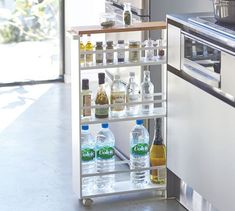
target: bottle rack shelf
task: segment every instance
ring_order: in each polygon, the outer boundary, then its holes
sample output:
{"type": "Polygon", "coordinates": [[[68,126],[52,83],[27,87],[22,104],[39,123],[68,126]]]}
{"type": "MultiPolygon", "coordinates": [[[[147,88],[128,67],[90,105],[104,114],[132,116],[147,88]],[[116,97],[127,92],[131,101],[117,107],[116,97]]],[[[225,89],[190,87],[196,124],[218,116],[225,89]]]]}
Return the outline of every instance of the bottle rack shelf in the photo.
{"type": "Polygon", "coordinates": [[[159,108],[155,108],[152,113],[148,114],[139,114],[131,116],[125,115],[124,115],[120,117],[113,117],[111,116],[107,118],[101,119],[100,119],[93,117],[88,118],[84,118],[81,120],[81,124],[96,124],[110,122],[115,122],[128,121],[140,119],[148,119],[161,118],[166,116],[166,109],[161,107],[159,108]]]}
{"type": "MultiPolygon", "coordinates": [[[[109,115],[109,117],[104,119],[96,119],[93,114],[91,117],[81,117],[81,109],[86,109],[89,107],[81,107],[81,97],[79,97],[81,93],[81,70],[115,68],[137,66],[161,65],[166,63],[166,57],[159,58],[157,57],[150,61],[145,60],[142,56],[138,62],[129,62],[127,57],[126,62],[122,63],[115,62],[111,64],[104,63],[100,65],[93,63],[89,65],[81,65],[79,59],[81,53],[86,54],[90,53],[94,54],[99,52],[97,51],[86,52],[79,49],[81,36],[86,34],[87,35],[106,33],[131,32],[136,31],[161,30],[166,29],[166,22],[150,22],[148,23],[138,23],[128,27],[122,26],[117,26],[105,29],[99,26],[76,27],[72,27],[70,31],[71,45],[71,78],[72,100],[72,125],[73,171],[73,182],[74,190],[79,199],[85,199],[84,205],[88,204],[92,202],[91,198],[135,192],[148,191],[155,190],[162,191],[166,197],[166,184],[162,185],[154,184],[150,183],[141,187],[137,187],[132,184],[129,177],[125,177],[122,181],[118,181],[120,177],[116,177],[113,189],[105,192],[95,189],[89,193],[85,193],[82,189],[82,179],[86,177],[96,177],[101,175],[114,174],[123,174],[128,175],[133,171],[138,171],[142,169],[131,170],[129,167],[129,160],[123,157],[122,153],[115,150],[115,155],[119,157],[122,161],[116,161],[116,165],[122,164],[123,168],[117,168],[112,172],[107,172],[87,174],[82,174],[82,165],[80,157],[81,155],[81,145],[80,141],[81,137],[81,125],[86,124],[96,124],[106,122],[116,122],[140,119],[162,118],[166,116],[166,96],[165,81],[163,85],[162,93],[155,94],[162,97],[146,102],[138,102],[139,106],[150,103],[161,105],[161,107],[155,107],[152,112],[147,114],[140,112],[136,115],[132,116],[125,114],[123,116],[117,117],[109,115]]],[[[126,45],[125,49],[102,50],[98,53],[112,51],[115,55],[118,50],[123,50],[127,53],[133,50],[138,51],[150,50],[165,49],[165,46],[159,46],[151,48],[146,48],[142,47],[135,49],[129,49],[126,45]]],[[[100,106],[95,105],[90,107],[93,111],[100,106]]],[[[126,106],[136,104],[134,103],[125,103],[121,106],[126,106]]],[[[148,167],[147,170],[158,168],[160,167],[148,167]]],[[[117,105],[112,105],[104,105],[109,108],[117,105]]],[[[162,71],[163,78],[166,71],[162,71]]],[[[166,66],[162,66],[163,69],[166,66]]],[[[119,107],[121,104],[117,104],[119,107]]]]}
{"type": "MultiPolygon", "coordinates": [[[[152,112],[146,113],[142,112],[140,108],[140,111],[135,115],[128,115],[124,109],[124,114],[121,116],[112,116],[111,112],[110,111],[109,116],[110,117],[101,119],[102,118],[95,118],[94,114],[88,117],[82,117],[81,120],[81,124],[97,124],[107,122],[116,122],[133,120],[142,119],[146,119],[161,118],[166,116],[166,108],[164,107],[155,107],[152,112]]],[[[95,105],[88,107],[81,107],[81,109],[88,109],[105,108],[109,108],[119,106],[124,106],[122,107],[128,106],[139,105],[139,106],[147,104],[158,104],[166,102],[166,100],[162,98],[162,93],[155,93],[154,92],[153,97],[161,97],[161,99],[157,99],[150,101],[144,101],[129,103],[110,104],[108,105],[95,105]]]]}
{"type": "Polygon", "coordinates": [[[89,65],[81,65],[80,70],[86,70],[97,69],[114,68],[126,67],[137,66],[146,66],[157,65],[161,65],[166,63],[166,59],[165,57],[161,58],[159,58],[156,56],[150,61],[146,61],[144,57],[141,57],[139,61],[137,62],[132,62],[126,61],[122,63],[118,63],[117,61],[113,61],[115,62],[110,64],[105,62],[102,64],[98,65],[95,63],[93,63],[89,65]]]}
{"type": "Polygon", "coordinates": [[[136,187],[132,185],[130,180],[125,180],[127,181],[121,181],[115,182],[115,184],[112,190],[106,192],[98,191],[100,190],[95,190],[92,192],[87,194],[85,193],[84,192],[82,198],[92,198],[105,196],[121,194],[126,193],[136,192],[140,192],[152,190],[163,191],[164,193],[166,189],[166,185],[165,184],[161,185],[149,183],[149,184],[142,187],[136,187]]]}

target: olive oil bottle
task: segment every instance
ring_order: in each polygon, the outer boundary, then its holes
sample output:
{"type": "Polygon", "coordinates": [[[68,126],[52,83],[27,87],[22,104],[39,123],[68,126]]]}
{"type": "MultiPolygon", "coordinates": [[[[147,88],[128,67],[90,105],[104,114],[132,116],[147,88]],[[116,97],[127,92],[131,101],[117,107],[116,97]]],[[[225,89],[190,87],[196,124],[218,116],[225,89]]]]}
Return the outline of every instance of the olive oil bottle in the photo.
{"type": "Polygon", "coordinates": [[[151,170],[150,175],[150,179],[152,183],[159,184],[165,184],[166,182],[166,167],[160,167],[166,165],[166,148],[164,144],[163,143],[163,139],[161,133],[161,119],[159,118],[160,119],[156,119],[155,132],[155,136],[150,149],[150,160],[151,166],[157,166],[161,168],[151,170]]]}
{"type": "Polygon", "coordinates": [[[81,36],[80,45],[80,64],[83,65],[84,65],[85,61],[85,56],[83,52],[85,51],[85,45],[83,43],[82,38],[81,36]]]}
{"type": "MultiPolygon", "coordinates": [[[[96,106],[97,105],[107,105],[109,104],[109,100],[107,94],[105,90],[105,73],[99,73],[98,75],[99,85],[95,101],[96,106]]],[[[109,108],[96,108],[95,111],[95,117],[98,118],[107,118],[109,114],[109,108]]]]}
{"type": "Polygon", "coordinates": [[[85,50],[88,52],[90,51],[91,52],[86,54],[86,64],[90,65],[91,64],[93,63],[93,55],[92,50],[93,52],[93,46],[90,39],[90,35],[87,35],[87,42],[85,46],[85,50]]]}

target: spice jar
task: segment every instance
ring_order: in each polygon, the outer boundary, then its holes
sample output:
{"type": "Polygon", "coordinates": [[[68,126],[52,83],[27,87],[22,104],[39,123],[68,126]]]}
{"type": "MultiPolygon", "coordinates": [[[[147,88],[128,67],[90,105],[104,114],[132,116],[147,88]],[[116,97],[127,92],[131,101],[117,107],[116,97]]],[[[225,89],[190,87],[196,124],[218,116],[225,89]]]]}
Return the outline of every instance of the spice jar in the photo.
{"type": "Polygon", "coordinates": [[[103,62],[103,52],[98,52],[101,51],[103,50],[103,42],[96,42],[96,64],[102,64],[103,62]]]}
{"type": "Polygon", "coordinates": [[[158,58],[161,58],[159,59],[163,58],[165,54],[165,50],[162,48],[160,48],[164,46],[164,41],[160,39],[158,41],[157,39],[158,48],[159,46],[157,53],[158,58]]]}
{"type": "Polygon", "coordinates": [[[118,49],[117,54],[117,58],[118,62],[122,63],[123,62],[125,61],[125,49],[124,51],[125,47],[124,40],[118,40],[117,47],[117,51],[118,49]]]}
{"type": "MultiPolygon", "coordinates": [[[[111,52],[106,52],[106,63],[113,63],[114,59],[114,52],[113,51],[111,52]]],[[[113,50],[113,41],[108,41],[107,40],[106,45],[107,43],[106,50],[113,50]]]]}
{"type": "Polygon", "coordinates": [[[127,25],[131,25],[132,23],[132,19],[131,4],[129,3],[124,3],[123,19],[123,24],[129,26],[127,25]]]}
{"type": "Polygon", "coordinates": [[[145,60],[148,61],[152,61],[154,58],[154,48],[153,50],[154,45],[154,41],[152,40],[147,40],[143,43],[145,44],[145,48],[153,48],[151,49],[146,49],[145,52],[145,60]]]}
{"type": "Polygon", "coordinates": [[[129,52],[129,61],[132,62],[139,62],[140,58],[140,52],[139,50],[140,46],[140,42],[138,41],[130,41],[129,44],[129,49],[134,49],[130,51],[129,52]],[[135,49],[137,50],[134,50],[135,49]]]}

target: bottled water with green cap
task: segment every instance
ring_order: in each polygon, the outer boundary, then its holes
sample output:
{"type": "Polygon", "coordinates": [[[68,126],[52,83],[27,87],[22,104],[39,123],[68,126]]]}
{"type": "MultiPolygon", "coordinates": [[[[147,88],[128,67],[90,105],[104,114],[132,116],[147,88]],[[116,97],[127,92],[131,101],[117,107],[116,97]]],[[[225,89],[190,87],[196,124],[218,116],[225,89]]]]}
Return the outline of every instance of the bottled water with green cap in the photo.
{"type": "MultiPolygon", "coordinates": [[[[143,120],[137,120],[136,122],[136,126],[131,130],[130,137],[130,168],[132,169],[145,168],[149,168],[150,164],[149,151],[149,134],[147,130],[143,125],[143,120]]],[[[145,170],[141,171],[131,172],[130,177],[131,175],[131,180],[132,184],[138,187],[141,187],[149,183],[150,178],[150,174],[149,170],[145,170]]]]}

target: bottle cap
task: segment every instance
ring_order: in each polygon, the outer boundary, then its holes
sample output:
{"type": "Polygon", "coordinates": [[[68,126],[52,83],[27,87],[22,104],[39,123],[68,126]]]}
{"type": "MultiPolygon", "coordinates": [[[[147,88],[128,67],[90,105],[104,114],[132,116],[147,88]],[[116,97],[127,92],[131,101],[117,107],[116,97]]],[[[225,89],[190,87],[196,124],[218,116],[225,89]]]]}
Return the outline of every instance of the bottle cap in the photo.
{"type": "Polygon", "coordinates": [[[109,126],[109,124],[107,123],[102,123],[102,128],[108,128],[109,126]]]}
{"type": "Polygon", "coordinates": [[[101,41],[97,41],[96,44],[96,46],[101,46],[102,47],[103,46],[103,42],[101,41]]]}
{"type": "Polygon", "coordinates": [[[124,40],[118,40],[118,44],[124,44],[124,40]]]}
{"type": "Polygon", "coordinates": [[[144,71],[144,75],[150,75],[150,71],[146,70],[144,71]]]}
{"type": "Polygon", "coordinates": [[[114,78],[115,80],[119,80],[120,79],[120,75],[115,75],[114,78]]]}
{"type": "Polygon", "coordinates": [[[82,79],[82,90],[89,90],[89,79],[82,79]]]}
{"type": "Polygon", "coordinates": [[[105,82],[105,73],[98,73],[99,84],[104,84],[105,82]]]}
{"type": "Polygon", "coordinates": [[[87,125],[82,125],[82,130],[89,130],[89,126],[87,125]]]}
{"type": "Polygon", "coordinates": [[[135,72],[131,72],[130,71],[129,76],[135,76],[135,72]]]}
{"type": "Polygon", "coordinates": [[[109,46],[112,46],[113,45],[113,41],[108,41],[105,43],[109,46]]]}
{"type": "Polygon", "coordinates": [[[142,125],[143,124],[143,120],[136,120],[136,124],[138,125],[142,125]]]}

